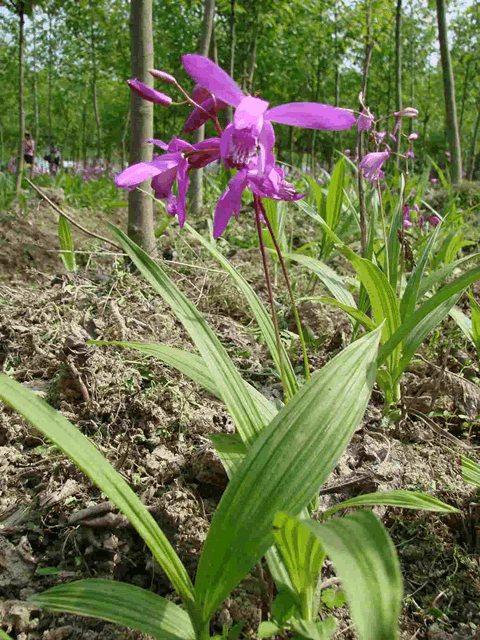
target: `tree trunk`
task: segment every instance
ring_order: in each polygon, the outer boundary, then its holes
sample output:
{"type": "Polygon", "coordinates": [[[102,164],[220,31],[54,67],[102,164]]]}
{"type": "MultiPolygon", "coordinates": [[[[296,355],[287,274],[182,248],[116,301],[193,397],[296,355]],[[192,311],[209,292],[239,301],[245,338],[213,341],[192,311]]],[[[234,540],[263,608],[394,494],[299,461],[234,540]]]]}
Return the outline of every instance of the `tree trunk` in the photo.
{"type": "Polygon", "coordinates": [[[19,72],[18,81],[19,99],[19,140],[17,164],[16,183],[16,197],[19,199],[21,187],[23,171],[24,147],[24,122],[25,118],[24,113],[23,88],[23,75],[24,71],[23,62],[24,40],[24,19],[23,2],[20,2],[19,11],[18,15],[19,19],[19,46],[18,50],[19,72]]]}
{"type": "Polygon", "coordinates": [[[480,101],[478,105],[477,117],[475,123],[470,152],[469,171],[468,176],[469,180],[473,180],[474,171],[475,167],[475,156],[476,146],[478,138],[478,135],[480,127],[480,101]]]}
{"type": "MultiPolygon", "coordinates": [[[[229,45],[230,61],[229,67],[230,77],[234,78],[235,49],[236,47],[235,24],[236,16],[235,12],[236,6],[236,0],[231,0],[231,7],[229,27],[230,43],[229,45]]],[[[233,118],[233,107],[229,105],[227,109],[228,119],[229,123],[233,118]]]]}
{"type": "MultiPolygon", "coordinates": [[[[34,15],[32,16],[33,38],[33,83],[34,105],[34,130],[33,135],[36,146],[38,143],[38,97],[37,74],[37,59],[36,36],[36,24],[34,15]]],[[[37,149],[34,150],[37,152],[37,149]]]]}
{"type": "Polygon", "coordinates": [[[445,0],[436,0],[438,27],[438,34],[443,74],[446,117],[446,125],[447,135],[451,156],[451,176],[452,184],[457,185],[461,182],[462,176],[462,163],[456,109],[454,79],[448,43],[448,35],[445,0]]]}
{"type": "Polygon", "coordinates": [[[462,99],[461,106],[460,114],[459,129],[459,137],[461,133],[463,123],[464,111],[468,92],[469,84],[468,86],[470,66],[473,59],[469,58],[466,65],[465,77],[464,82],[462,99]]]}
{"type": "Polygon", "coordinates": [[[102,143],[101,124],[100,115],[98,106],[97,91],[97,71],[96,54],[95,35],[92,25],[91,30],[91,44],[92,66],[92,87],[93,105],[97,134],[97,160],[99,160],[101,156],[101,147],[102,143]]]}
{"type": "Polygon", "coordinates": [[[125,120],[125,123],[122,135],[121,141],[120,166],[122,172],[125,168],[126,156],[126,140],[127,138],[131,115],[131,105],[129,104],[125,120]]]}
{"type": "Polygon", "coordinates": [[[52,15],[50,11],[48,14],[49,19],[48,52],[49,50],[48,75],[48,113],[49,135],[49,143],[53,143],[52,134],[52,89],[53,81],[52,77],[53,71],[52,69],[53,65],[53,47],[52,40],[53,42],[52,33],[52,15]]]}
{"type": "MultiPolygon", "coordinates": [[[[152,0],[131,0],[130,22],[132,77],[138,79],[148,86],[153,87],[153,79],[147,71],[153,67],[152,0]]],[[[153,204],[152,199],[148,193],[136,189],[129,192],[128,207],[128,236],[145,250],[153,258],[156,254],[156,247],[153,222],[153,204]]],[[[132,91],[131,96],[131,139],[130,164],[152,160],[152,146],[145,141],[153,137],[153,104],[143,99],[132,91]]],[[[150,179],[139,186],[144,190],[150,192],[150,179]]]]}
{"type": "MultiPolygon", "coordinates": [[[[395,71],[396,93],[396,111],[402,111],[402,70],[401,47],[401,29],[402,7],[402,0],[397,0],[396,11],[395,45],[395,71]]],[[[397,131],[395,147],[396,154],[396,161],[398,167],[402,159],[400,155],[401,151],[401,142],[402,124],[400,119],[400,125],[397,131]]]]}
{"type": "MultiPolygon", "coordinates": [[[[204,5],[203,25],[199,50],[199,55],[208,56],[215,12],[215,0],[205,0],[204,5]]],[[[196,169],[191,172],[190,177],[190,204],[191,212],[194,216],[200,213],[203,203],[203,169],[196,169]]],[[[193,133],[193,140],[194,144],[204,140],[204,125],[193,133]]]]}

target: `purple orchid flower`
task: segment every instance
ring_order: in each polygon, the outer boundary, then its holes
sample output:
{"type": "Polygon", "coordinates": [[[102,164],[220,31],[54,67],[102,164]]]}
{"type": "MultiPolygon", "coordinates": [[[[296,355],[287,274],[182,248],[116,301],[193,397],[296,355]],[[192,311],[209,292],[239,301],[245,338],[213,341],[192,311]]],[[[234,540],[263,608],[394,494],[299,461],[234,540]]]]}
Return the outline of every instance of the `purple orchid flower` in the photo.
{"type": "Polygon", "coordinates": [[[371,184],[384,178],[384,172],[380,169],[389,156],[388,150],[383,152],[373,152],[365,155],[359,165],[359,168],[363,170],[364,176],[365,178],[370,180],[371,184]]]}
{"type": "Polygon", "coordinates": [[[306,193],[300,194],[296,191],[293,185],[285,180],[284,172],[279,166],[273,166],[265,173],[258,168],[259,160],[255,158],[247,168],[241,169],[230,182],[227,189],[218,202],[214,217],[213,232],[214,238],[219,237],[225,229],[232,215],[239,216],[242,200],[242,193],[248,186],[255,194],[272,199],[292,201],[305,197],[306,193]]]}
{"type": "Polygon", "coordinates": [[[365,131],[370,131],[374,118],[372,114],[368,109],[364,109],[360,115],[357,121],[358,132],[365,131]]]}
{"type": "Polygon", "coordinates": [[[180,226],[184,226],[186,215],[186,194],[189,185],[188,170],[192,168],[200,168],[220,158],[219,146],[220,140],[216,138],[207,139],[195,145],[190,144],[182,139],[174,138],[168,146],[160,140],[151,140],[168,153],[155,157],[152,161],[137,163],[127,168],[115,178],[116,186],[132,190],[148,179],[152,178],[151,185],[155,192],[155,198],[167,200],[167,212],[171,215],[177,215],[180,226]],[[178,195],[173,194],[173,185],[177,180],[178,190],[178,195]]]}
{"type": "Polygon", "coordinates": [[[434,215],[433,215],[429,217],[429,222],[432,226],[436,227],[439,223],[440,222],[440,218],[438,216],[434,215]]]}
{"type": "Polygon", "coordinates": [[[231,77],[217,65],[205,57],[195,54],[182,55],[182,61],[187,72],[196,82],[209,91],[212,96],[226,104],[235,107],[234,122],[227,126],[221,137],[221,156],[227,167],[242,169],[258,154],[261,171],[267,171],[268,154],[275,141],[272,122],[314,129],[339,130],[352,128],[356,121],[351,111],[314,103],[291,103],[268,109],[268,102],[259,98],[245,95],[231,77]]]}

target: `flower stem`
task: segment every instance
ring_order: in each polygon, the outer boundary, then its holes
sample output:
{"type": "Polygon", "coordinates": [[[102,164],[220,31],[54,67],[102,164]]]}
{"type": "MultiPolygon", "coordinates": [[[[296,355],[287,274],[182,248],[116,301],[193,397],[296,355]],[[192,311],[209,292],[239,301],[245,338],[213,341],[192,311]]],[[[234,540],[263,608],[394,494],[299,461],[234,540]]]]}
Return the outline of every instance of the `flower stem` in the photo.
{"type": "MultiPolygon", "coordinates": [[[[298,333],[301,345],[304,363],[305,374],[305,378],[307,382],[310,380],[310,374],[308,357],[302,328],[293,292],[284,260],[282,254],[272,227],[267,215],[265,208],[260,198],[259,199],[259,204],[265,221],[276,250],[289,294],[295,319],[298,333]]],[[[261,228],[259,232],[260,235],[261,228]]]]}
{"type": "Polygon", "coordinates": [[[255,194],[254,197],[254,203],[257,231],[259,238],[260,248],[266,283],[268,292],[272,318],[276,340],[279,361],[280,371],[284,395],[284,400],[286,403],[289,399],[289,395],[281,345],[279,328],[277,315],[274,303],[273,294],[267,263],[264,244],[263,241],[260,215],[263,207],[261,201],[261,197],[255,194]]]}

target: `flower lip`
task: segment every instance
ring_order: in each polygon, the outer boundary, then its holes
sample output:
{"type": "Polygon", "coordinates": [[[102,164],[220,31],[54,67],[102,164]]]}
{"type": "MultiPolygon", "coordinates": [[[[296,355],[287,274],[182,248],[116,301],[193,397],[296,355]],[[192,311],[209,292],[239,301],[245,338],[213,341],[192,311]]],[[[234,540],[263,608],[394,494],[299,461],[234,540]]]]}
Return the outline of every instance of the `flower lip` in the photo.
{"type": "Polygon", "coordinates": [[[160,92],[146,85],[142,82],[136,79],[132,80],[126,80],[132,90],[138,95],[144,99],[151,102],[165,106],[169,107],[172,103],[172,99],[167,95],[160,92]]]}

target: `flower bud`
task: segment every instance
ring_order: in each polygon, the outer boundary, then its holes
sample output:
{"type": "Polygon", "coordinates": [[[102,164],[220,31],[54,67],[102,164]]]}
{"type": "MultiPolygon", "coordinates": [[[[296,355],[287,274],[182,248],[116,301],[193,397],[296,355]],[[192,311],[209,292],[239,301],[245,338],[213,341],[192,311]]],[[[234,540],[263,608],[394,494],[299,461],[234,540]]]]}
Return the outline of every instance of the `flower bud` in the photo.
{"type": "Polygon", "coordinates": [[[419,114],[418,110],[412,107],[408,107],[398,112],[395,112],[394,116],[400,117],[417,118],[419,114]]]}
{"type": "Polygon", "coordinates": [[[153,77],[163,82],[174,85],[177,85],[177,82],[175,78],[170,74],[166,72],[158,70],[152,69],[150,69],[149,72],[153,77]]]}
{"type": "Polygon", "coordinates": [[[145,100],[168,107],[171,106],[172,100],[170,97],[149,87],[140,81],[135,79],[136,80],[126,80],[132,90],[145,100]]]}

